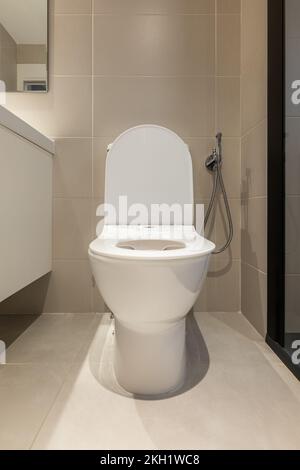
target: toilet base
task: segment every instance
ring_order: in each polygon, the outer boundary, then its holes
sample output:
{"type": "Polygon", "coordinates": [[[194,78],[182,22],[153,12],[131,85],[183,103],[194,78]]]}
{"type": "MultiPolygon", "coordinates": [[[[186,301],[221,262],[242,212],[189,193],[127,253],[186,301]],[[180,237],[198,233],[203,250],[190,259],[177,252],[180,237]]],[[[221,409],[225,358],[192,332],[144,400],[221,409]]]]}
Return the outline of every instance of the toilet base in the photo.
{"type": "Polygon", "coordinates": [[[141,323],[131,324],[120,322],[116,317],[115,327],[114,370],[118,383],[126,390],[131,393],[138,395],[158,395],[167,393],[175,390],[179,388],[183,385],[185,379],[186,363],[186,319],[184,318],[175,322],[157,323],[141,323]]]}

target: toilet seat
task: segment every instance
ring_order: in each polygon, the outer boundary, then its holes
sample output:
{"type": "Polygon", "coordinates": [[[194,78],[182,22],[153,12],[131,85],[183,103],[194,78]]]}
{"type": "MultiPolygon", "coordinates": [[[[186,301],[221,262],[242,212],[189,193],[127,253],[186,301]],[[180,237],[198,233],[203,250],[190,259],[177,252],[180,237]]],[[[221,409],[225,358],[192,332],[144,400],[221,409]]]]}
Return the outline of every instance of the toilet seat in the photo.
{"type": "Polygon", "coordinates": [[[198,234],[193,226],[157,226],[153,227],[145,226],[105,226],[101,235],[90,244],[89,251],[91,255],[108,258],[114,258],[128,260],[162,261],[165,260],[182,260],[204,256],[211,253],[214,249],[214,244],[198,234]],[[149,249],[139,249],[140,241],[149,242],[149,249]],[[160,245],[155,249],[150,245],[156,245],[152,242],[160,240],[167,242],[160,245]],[[130,245],[130,241],[136,242],[130,245]]]}

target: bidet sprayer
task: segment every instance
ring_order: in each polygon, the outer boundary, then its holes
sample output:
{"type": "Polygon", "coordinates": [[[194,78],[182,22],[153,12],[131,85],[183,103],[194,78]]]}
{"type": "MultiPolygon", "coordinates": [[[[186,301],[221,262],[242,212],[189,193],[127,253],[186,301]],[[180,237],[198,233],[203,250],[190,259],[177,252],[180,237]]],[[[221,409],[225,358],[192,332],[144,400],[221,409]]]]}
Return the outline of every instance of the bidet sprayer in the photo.
{"type": "Polygon", "coordinates": [[[205,166],[209,171],[214,173],[214,180],[212,193],[210,202],[206,213],[204,226],[205,225],[206,227],[213,209],[218,201],[217,197],[219,192],[223,195],[223,201],[224,203],[228,221],[228,236],[225,244],[221,248],[216,250],[213,254],[218,254],[224,252],[230,245],[232,241],[233,237],[233,223],[229,203],[227,196],[222,174],[222,134],[220,131],[216,136],[217,148],[215,148],[210,156],[206,159],[205,166]]]}
{"type": "Polygon", "coordinates": [[[208,170],[212,172],[216,172],[218,168],[222,165],[222,133],[220,132],[216,135],[217,147],[218,148],[214,148],[212,153],[206,160],[205,165],[208,170]]]}

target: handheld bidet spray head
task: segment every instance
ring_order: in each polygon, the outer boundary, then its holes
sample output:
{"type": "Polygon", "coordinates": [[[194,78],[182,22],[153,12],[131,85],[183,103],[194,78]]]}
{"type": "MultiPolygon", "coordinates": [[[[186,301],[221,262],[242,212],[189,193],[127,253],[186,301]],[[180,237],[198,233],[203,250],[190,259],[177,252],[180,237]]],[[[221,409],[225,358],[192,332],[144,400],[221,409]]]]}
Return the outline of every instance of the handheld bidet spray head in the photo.
{"type": "Polygon", "coordinates": [[[216,139],[219,147],[220,147],[222,143],[222,134],[220,131],[218,134],[217,132],[216,139]]]}
{"type": "Polygon", "coordinates": [[[205,217],[204,225],[206,227],[211,214],[214,207],[217,202],[218,191],[222,194],[228,221],[228,235],[225,245],[213,252],[217,254],[224,252],[230,245],[233,238],[233,223],[231,214],[230,207],[224,183],[222,173],[222,134],[220,131],[216,136],[217,148],[215,148],[210,156],[206,160],[205,165],[208,170],[214,173],[214,180],[212,193],[210,201],[205,217]]]}
{"type": "Polygon", "coordinates": [[[220,132],[216,135],[217,147],[218,148],[214,148],[212,153],[207,159],[205,163],[207,169],[212,172],[216,172],[219,166],[220,167],[222,163],[222,133],[220,132]]]}
{"type": "Polygon", "coordinates": [[[215,148],[212,153],[206,160],[205,165],[208,170],[212,172],[214,172],[217,170],[218,160],[218,156],[217,149],[215,148]]]}
{"type": "Polygon", "coordinates": [[[222,138],[223,136],[221,132],[217,133],[216,137],[218,149],[218,151],[220,163],[222,162],[222,138]]]}

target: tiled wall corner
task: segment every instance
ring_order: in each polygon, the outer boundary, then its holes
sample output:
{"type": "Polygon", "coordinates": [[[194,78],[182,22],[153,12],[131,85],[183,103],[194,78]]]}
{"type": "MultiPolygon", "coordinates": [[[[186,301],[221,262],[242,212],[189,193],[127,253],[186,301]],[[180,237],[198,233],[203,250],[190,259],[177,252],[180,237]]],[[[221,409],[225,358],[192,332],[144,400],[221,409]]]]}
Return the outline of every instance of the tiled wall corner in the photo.
{"type": "MultiPolygon", "coordinates": [[[[234,227],[234,237],[230,248],[223,253],[212,257],[207,281],[195,307],[196,311],[227,312],[237,312],[241,310],[241,239],[240,235],[241,223],[241,114],[240,98],[241,68],[241,27],[240,0],[216,0],[215,31],[215,61],[216,65],[215,78],[216,97],[215,102],[215,131],[223,132],[223,175],[232,215],[234,227]]],[[[224,245],[228,236],[228,223],[222,198],[220,198],[214,217],[214,231],[205,235],[216,242],[218,248],[224,245]]],[[[210,190],[205,194],[208,200],[210,196],[212,187],[212,180],[204,172],[203,177],[210,186],[210,190]]]]}
{"type": "Polygon", "coordinates": [[[242,30],[242,70],[241,81],[242,149],[242,243],[242,312],[263,337],[266,333],[267,317],[266,290],[267,280],[267,78],[267,0],[242,0],[241,4],[242,30]]]}

